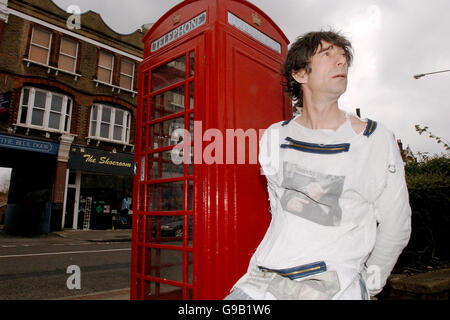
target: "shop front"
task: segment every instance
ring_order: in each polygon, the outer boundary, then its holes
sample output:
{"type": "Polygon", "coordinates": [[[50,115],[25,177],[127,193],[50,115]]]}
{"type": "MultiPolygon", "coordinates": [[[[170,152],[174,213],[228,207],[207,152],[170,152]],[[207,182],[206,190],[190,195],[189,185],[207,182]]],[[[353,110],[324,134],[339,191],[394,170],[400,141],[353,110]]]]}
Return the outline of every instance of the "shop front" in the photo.
{"type": "Polygon", "coordinates": [[[92,148],[72,145],[68,165],[68,174],[67,185],[65,194],[63,228],[102,230],[116,228],[131,228],[131,201],[133,184],[134,160],[134,155],[130,153],[121,153],[92,148]]]}
{"type": "Polygon", "coordinates": [[[51,228],[51,224],[55,217],[52,213],[52,194],[57,156],[59,144],[54,142],[34,139],[12,135],[0,134],[0,166],[12,168],[11,181],[8,198],[8,202],[4,220],[5,230],[11,233],[30,234],[45,234],[49,232],[51,228]]]}

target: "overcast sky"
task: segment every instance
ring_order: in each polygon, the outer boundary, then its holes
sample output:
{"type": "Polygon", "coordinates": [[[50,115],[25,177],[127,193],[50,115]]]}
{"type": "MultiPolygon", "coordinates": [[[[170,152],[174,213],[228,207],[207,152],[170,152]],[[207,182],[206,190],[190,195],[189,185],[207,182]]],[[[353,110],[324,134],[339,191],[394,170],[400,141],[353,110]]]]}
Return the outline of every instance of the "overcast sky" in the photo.
{"type": "MultiPolygon", "coordinates": [[[[450,69],[450,0],[444,0],[357,0],[250,0],[273,19],[292,43],[297,36],[309,31],[332,28],[339,30],[352,41],[355,53],[354,63],[350,70],[348,90],[341,98],[340,107],[344,110],[354,112],[355,108],[361,108],[362,117],[367,117],[380,122],[393,131],[403,142],[405,146],[409,145],[414,153],[421,152],[440,153],[444,152],[444,148],[433,140],[415,131],[414,124],[427,125],[434,134],[450,141],[450,72],[430,75],[417,80],[413,78],[414,74],[431,72],[450,69]]],[[[146,23],[155,22],[166,12],[182,0],[53,0],[61,9],[66,9],[71,5],[76,5],[84,12],[91,10],[99,13],[107,24],[115,31],[124,34],[132,33],[146,23]]]]}

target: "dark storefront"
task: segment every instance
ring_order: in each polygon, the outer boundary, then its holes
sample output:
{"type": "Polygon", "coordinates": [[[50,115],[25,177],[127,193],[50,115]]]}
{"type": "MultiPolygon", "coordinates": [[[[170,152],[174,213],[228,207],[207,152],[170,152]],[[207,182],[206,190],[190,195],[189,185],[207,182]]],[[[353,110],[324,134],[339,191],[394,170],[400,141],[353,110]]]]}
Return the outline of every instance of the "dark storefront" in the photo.
{"type": "Polygon", "coordinates": [[[15,233],[48,233],[55,221],[51,221],[52,200],[51,196],[52,192],[52,185],[55,173],[56,157],[58,150],[58,143],[2,134],[0,137],[0,165],[12,168],[11,181],[8,198],[8,203],[4,221],[5,228],[8,232],[15,233]]]}
{"type": "Polygon", "coordinates": [[[131,215],[132,211],[122,210],[123,199],[132,197],[132,191],[134,160],[133,154],[113,152],[92,148],[76,146],[72,146],[68,164],[69,174],[66,192],[64,227],[78,229],[99,229],[124,228],[131,227],[131,215]]]}

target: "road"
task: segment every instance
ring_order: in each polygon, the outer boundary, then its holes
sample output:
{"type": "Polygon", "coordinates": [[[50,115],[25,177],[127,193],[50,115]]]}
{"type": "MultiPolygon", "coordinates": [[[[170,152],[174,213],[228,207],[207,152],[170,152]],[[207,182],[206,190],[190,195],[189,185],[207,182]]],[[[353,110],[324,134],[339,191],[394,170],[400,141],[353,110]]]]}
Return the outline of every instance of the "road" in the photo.
{"type": "Polygon", "coordinates": [[[20,300],[24,299],[31,300],[54,299],[130,287],[130,264],[131,242],[93,242],[55,237],[47,239],[26,239],[19,242],[9,242],[1,241],[0,246],[0,300],[20,300]],[[69,266],[79,266],[79,273],[72,270],[67,274],[69,266]],[[75,288],[79,284],[80,288],[75,288]]]}

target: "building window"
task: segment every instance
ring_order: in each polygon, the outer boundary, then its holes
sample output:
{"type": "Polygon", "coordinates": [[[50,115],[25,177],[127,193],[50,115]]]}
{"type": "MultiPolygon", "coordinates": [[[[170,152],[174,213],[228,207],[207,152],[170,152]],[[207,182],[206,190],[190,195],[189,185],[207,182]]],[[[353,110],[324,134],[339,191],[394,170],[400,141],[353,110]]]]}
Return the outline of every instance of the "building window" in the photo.
{"type": "Polygon", "coordinates": [[[123,88],[130,90],[133,90],[133,84],[135,68],[135,64],[131,61],[124,59],[121,60],[120,81],[120,87],[123,88]]]}
{"type": "Polygon", "coordinates": [[[113,72],[114,60],[114,56],[111,54],[104,51],[100,51],[99,58],[97,79],[102,82],[110,84],[112,83],[113,72]]]}
{"type": "Polygon", "coordinates": [[[19,121],[19,124],[34,128],[58,132],[70,132],[70,128],[72,104],[72,99],[67,96],[49,91],[44,90],[31,87],[24,87],[22,90],[21,105],[18,117],[19,121]]]}
{"type": "Polygon", "coordinates": [[[41,28],[35,26],[33,28],[30,46],[29,57],[30,60],[43,64],[48,65],[49,61],[50,48],[51,44],[52,36],[51,32],[41,28]]]}
{"type": "Polygon", "coordinates": [[[75,73],[78,53],[78,42],[74,40],[70,39],[66,37],[62,37],[61,39],[60,52],[58,62],[58,68],[70,72],[75,73]]]}
{"type": "Polygon", "coordinates": [[[92,106],[91,113],[90,129],[89,137],[97,139],[115,141],[125,143],[129,143],[130,129],[131,116],[129,112],[118,108],[100,104],[96,104],[92,106]]]}

